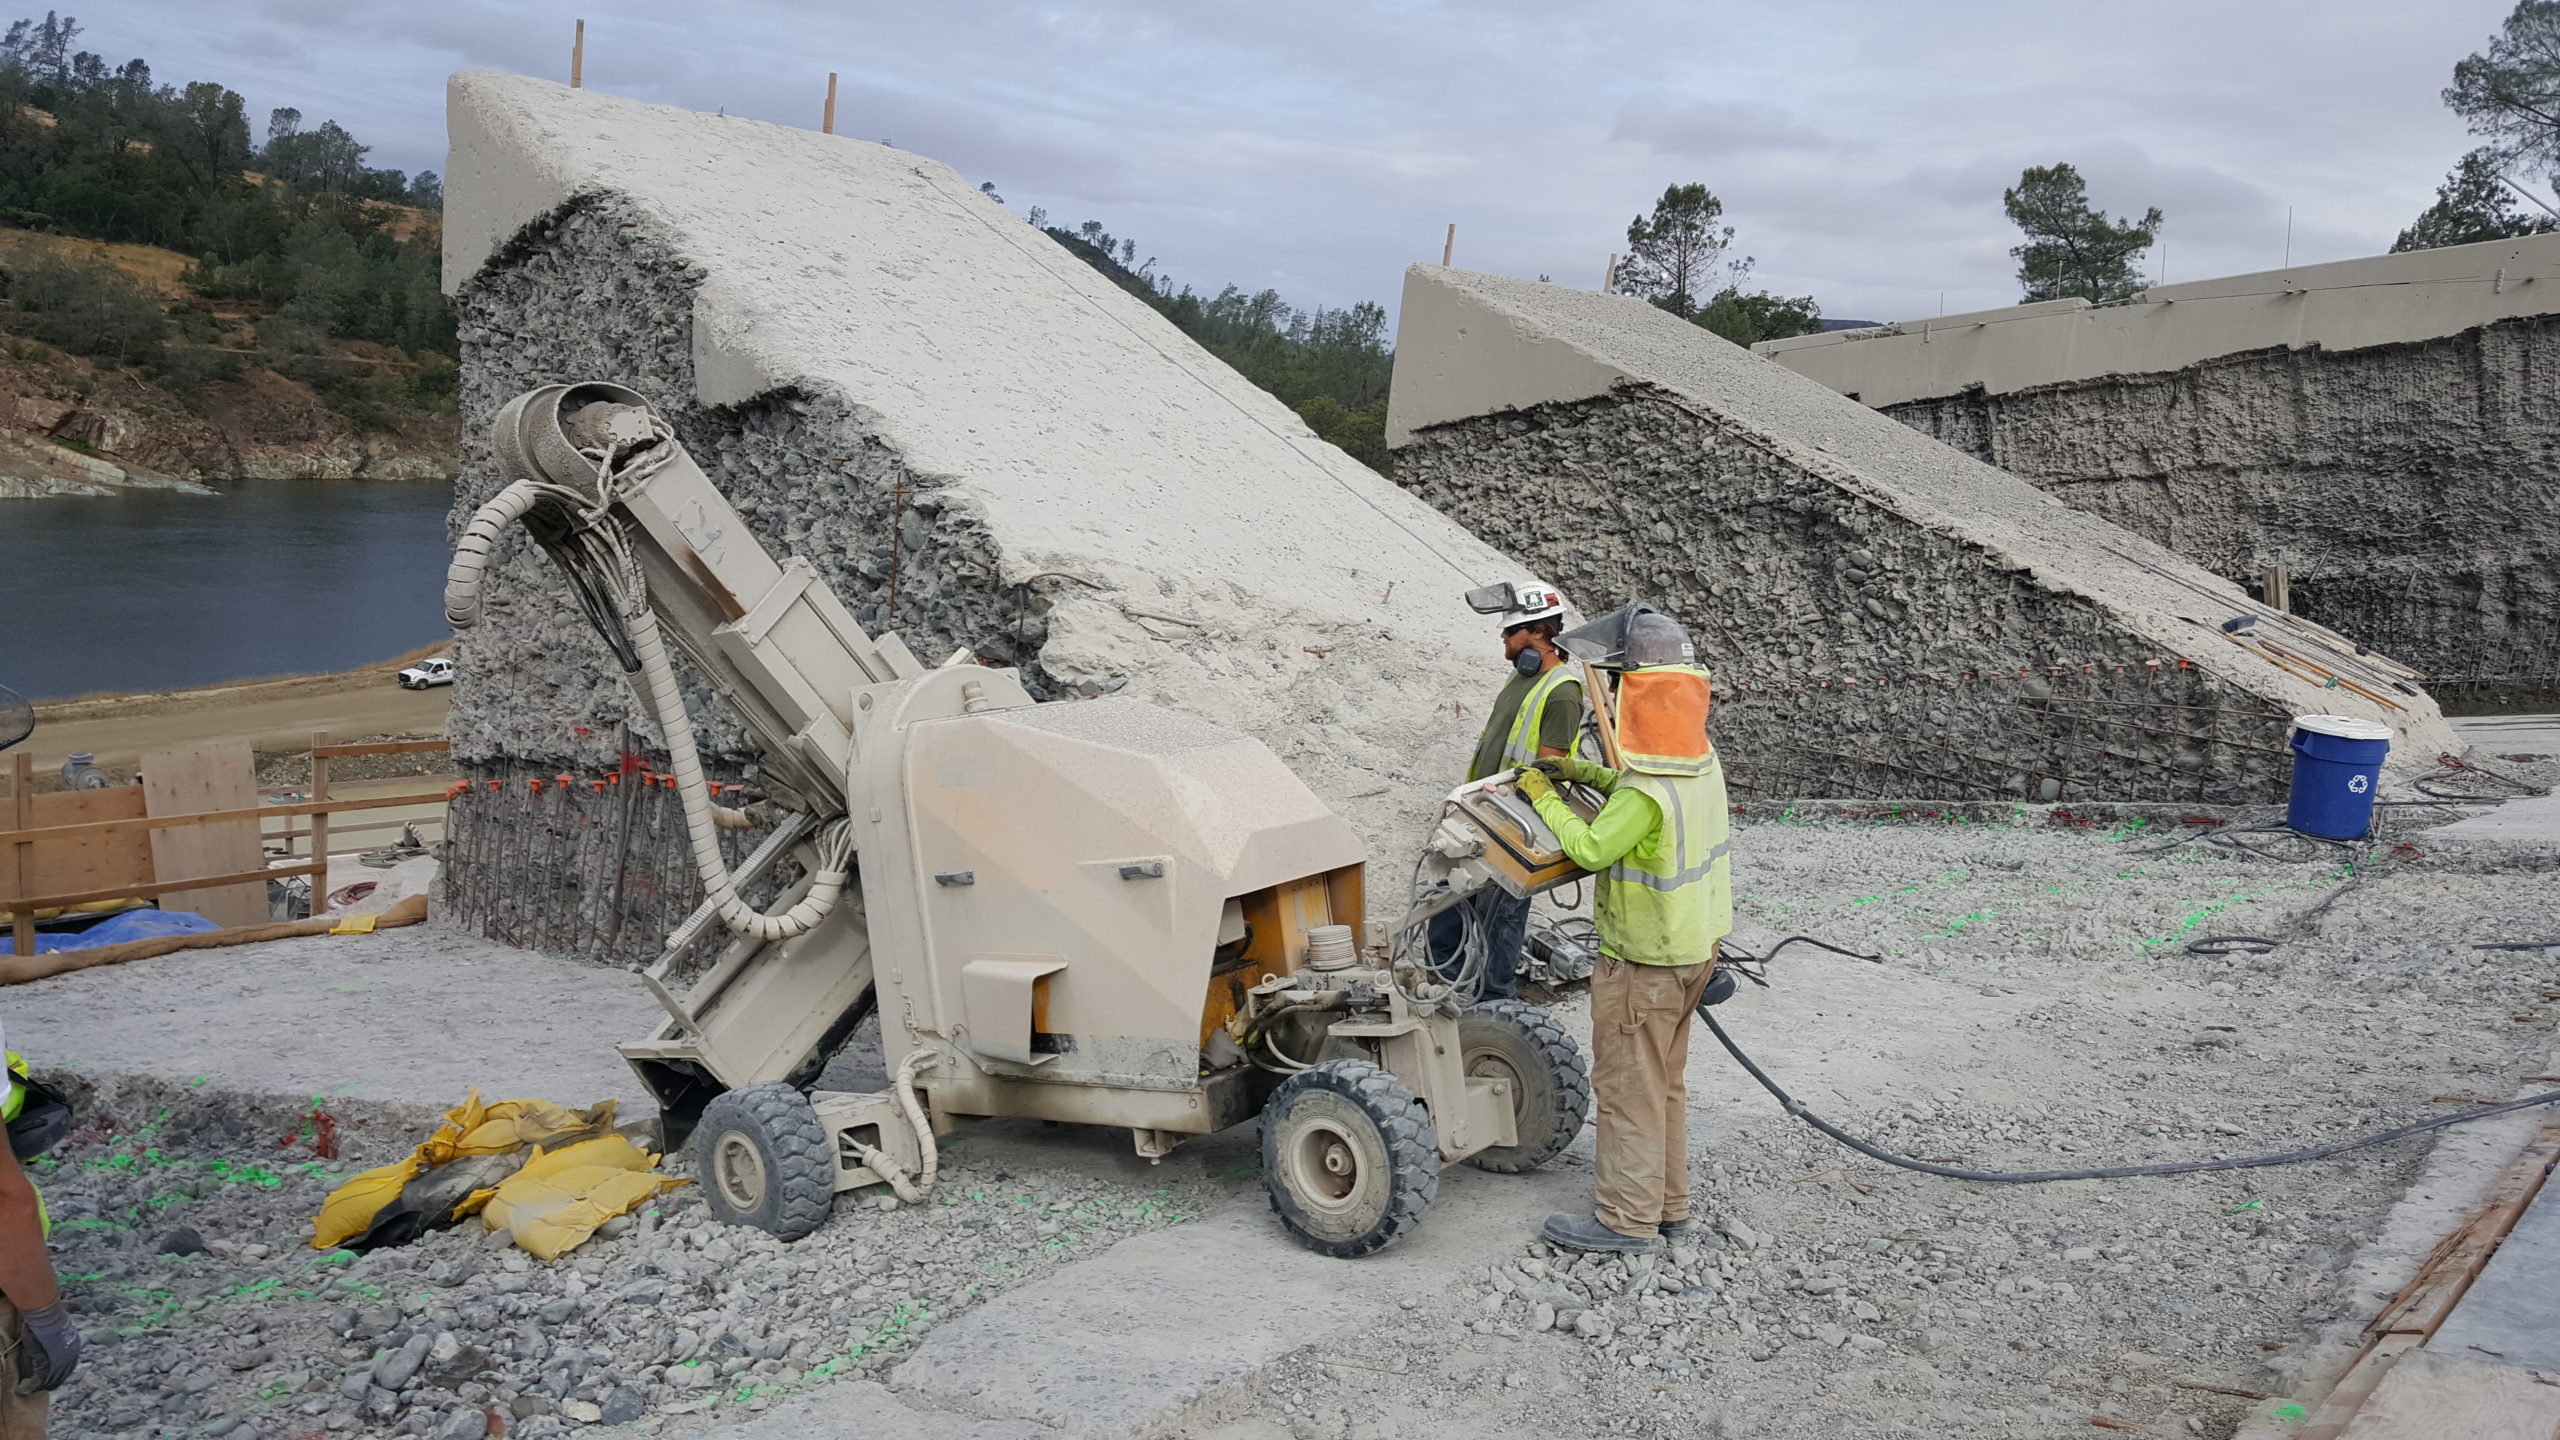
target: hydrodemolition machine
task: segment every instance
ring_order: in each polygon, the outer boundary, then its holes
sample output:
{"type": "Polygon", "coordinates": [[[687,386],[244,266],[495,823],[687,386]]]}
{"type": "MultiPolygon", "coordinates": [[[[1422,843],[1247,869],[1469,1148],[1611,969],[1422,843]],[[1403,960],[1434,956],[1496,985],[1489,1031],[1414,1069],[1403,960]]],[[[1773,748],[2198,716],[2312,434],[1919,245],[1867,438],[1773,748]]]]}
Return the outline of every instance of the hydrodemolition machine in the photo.
{"type": "Polygon", "coordinates": [[[965,651],[927,666],[894,634],[870,637],[804,560],[775,561],[639,393],[613,384],[542,386],[512,400],[494,423],[494,452],[508,482],[465,527],[447,581],[447,616],[458,631],[480,620],[482,578],[508,527],[521,524],[554,561],[664,739],[705,901],[669,937],[645,979],[667,1019],[620,1050],[659,1103],[668,1146],[689,1144],[711,1213],[792,1240],[825,1221],[835,1192],[879,1184],[914,1202],[935,1185],[938,1138],[970,1118],[1013,1116],[1126,1128],[1145,1157],[1259,1116],[1269,1198],[1296,1239],[1333,1257],[1371,1254],[1416,1226],[1451,1162],[1511,1174],[1546,1164],[1580,1134],[1588,1106],[1587,1067],[1578,1045],[1545,1013],[1513,1001],[1474,1002],[1468,975],[1434,972],[1419,941],[1429,915],[1487,883],[1526,893],[1577,874],[1527,807],[1496,784],[1459,792],[1426,859],[1429,889],[1380,959],[1363,955],[1365,851],[1359,838],[1257,740],[1132,698],[1036,704],[1014,670],[982,667],[965,651]],[[749,820],[714,803],[675,670],[677,654],[735,711],[754,749],[773,828],[734,869],[718,835],[749,820]],[[877,1014],[890,1088],[873,1094],[811,1089],[862,1020],[877,1014]],[[681,993],[669,984],[674,965],[717,927],[727,942],[681,993]],[[780,891],[763,909],[742,896],[761,881],[780,891]]]}

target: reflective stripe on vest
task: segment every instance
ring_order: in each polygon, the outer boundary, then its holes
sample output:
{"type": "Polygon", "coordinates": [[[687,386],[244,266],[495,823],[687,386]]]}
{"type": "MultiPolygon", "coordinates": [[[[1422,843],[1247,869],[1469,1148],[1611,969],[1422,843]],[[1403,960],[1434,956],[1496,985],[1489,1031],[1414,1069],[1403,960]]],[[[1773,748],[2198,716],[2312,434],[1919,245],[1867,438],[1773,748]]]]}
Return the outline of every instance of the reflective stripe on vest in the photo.
{"type": "Polygon", "coordinates": [[[1621,772],[1617,786],[1634,788],[1653,800],[1661,816],[1657,829],[1599,877],[1595,890],[1595,916],[1604,952],[1630,964],[1692,965],[1710,959],[1714,944],[1731,930],[1730,814],[1721,770],[1711,757],[1703,774],[1671,776],[1621,772]]]}
{"type": "Polygon", "coordinates": [[[1505,767],[1524,767],[1536,761],[1546,705],[1560,686],[1568,683],[1579,684],[1579,677],[1564,664],[1556,664],[1545,671],[1522,698],[1500,756],[1500,764],[1505,767]]]}

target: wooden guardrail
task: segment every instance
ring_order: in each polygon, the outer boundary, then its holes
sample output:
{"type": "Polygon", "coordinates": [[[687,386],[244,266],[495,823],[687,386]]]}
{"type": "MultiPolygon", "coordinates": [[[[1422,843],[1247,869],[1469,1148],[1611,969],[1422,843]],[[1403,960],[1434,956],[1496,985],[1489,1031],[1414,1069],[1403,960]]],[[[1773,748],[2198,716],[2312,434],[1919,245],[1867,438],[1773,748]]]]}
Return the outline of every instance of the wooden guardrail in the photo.
{"type": "MultiPolygon", "coordinates": [[[[0,906],[12,913],[12,951],[21,956],[34,954],[34,911],[113,899],[155,897],[166,893],[309,876],[315,914],[325,909],[332,815],[418,805],[443,806],[449,798],[446,789],[340,799],[330,797],[329,761],[333,758],[448,751],[448,740],[330,744],[326,732],[316,732],[312,740],[310,800],[280,805],[155,816],[133,816],[42,826],[36,825],[32,758],[22,753],[12,758],[12,828],[0,831],[0,853],[10,853],[14,862],[1,872],[0,906]],[[96,841],[171,828],[308,816],[309,828],[262,833],[259,843],[309,837],[309,864],[179,879],[144,878],[80,890],[36,894],[36,849],[40,845],[96,841]]],[[[342,835],[422,822],[414,819],[343,828],[342,835]]]]}

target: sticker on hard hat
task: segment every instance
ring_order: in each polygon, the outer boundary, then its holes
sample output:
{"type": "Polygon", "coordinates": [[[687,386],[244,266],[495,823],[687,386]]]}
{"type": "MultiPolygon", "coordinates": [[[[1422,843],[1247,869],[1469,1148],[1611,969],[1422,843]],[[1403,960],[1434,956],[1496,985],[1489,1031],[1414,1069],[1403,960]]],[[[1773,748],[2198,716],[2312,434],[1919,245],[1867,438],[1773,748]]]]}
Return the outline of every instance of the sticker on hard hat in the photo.
{"type": "Polygon", "coordinates": [[[2352,793],[2361,794],[2367,792],[2370,787],[2370,778],[2363,774],[2356,774],[2349,779],[2348,787],[2352,793]]]}

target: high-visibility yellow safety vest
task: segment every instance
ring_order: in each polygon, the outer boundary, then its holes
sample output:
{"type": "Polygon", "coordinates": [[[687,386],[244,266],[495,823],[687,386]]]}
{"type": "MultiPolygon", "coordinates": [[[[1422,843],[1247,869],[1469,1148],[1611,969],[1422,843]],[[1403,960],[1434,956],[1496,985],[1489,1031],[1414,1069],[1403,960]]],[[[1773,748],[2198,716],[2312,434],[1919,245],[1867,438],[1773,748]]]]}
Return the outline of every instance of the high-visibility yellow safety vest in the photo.
{"type": "MultiPolygon", "coordinates": [[[[1560,687],[1567,684],[1579,684],[1579,677],[1571,667],[1561,663],[1548,668],[1531,686],[1518,707],[1500,755],[1500,768],[1526,767],[1537,759],[1546,705],[1560,687]]],[[[1472,774],[1467,777],[1471,782],[1483,776],[1472,774]]]]}
{"type": "MultiPolygon", "coordinates": [[[[23,1111],[27,1094],[21,1078],[28,1073],[27,1063],[17,1051],[6,1051],[7,1092],[4,1099],[0,1099],[0,1126],[16,1120],[23,1111]]],[[[50,1229],[49,1209],[39,1187],[34,1187],[30,1176],[30,1186],[36,1190],[41,1235],[49,1239],[50,1229]]]]}
{"type": "Polygon", "coordinates": [[[1704,963],[1732,927],[1730,809],[1721,765],[1706,737],[1709,674],[1699,667],[1674,665],[1628,671],[1621,680],[1618,701],[1623,769],[1618,782],[1652,798],[1661,813],[1657,827],[1595,881],[1595,918],[1604,952],[1628,963],[1675,966],[1704,963]]]}

